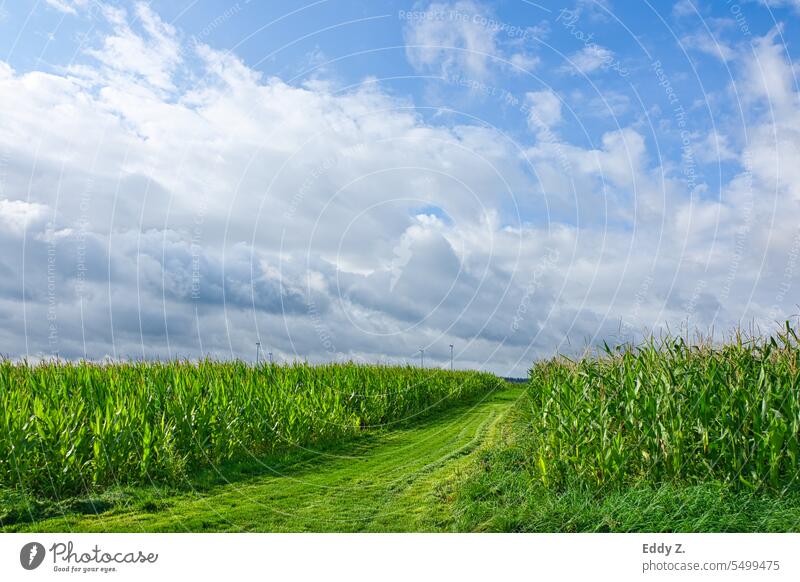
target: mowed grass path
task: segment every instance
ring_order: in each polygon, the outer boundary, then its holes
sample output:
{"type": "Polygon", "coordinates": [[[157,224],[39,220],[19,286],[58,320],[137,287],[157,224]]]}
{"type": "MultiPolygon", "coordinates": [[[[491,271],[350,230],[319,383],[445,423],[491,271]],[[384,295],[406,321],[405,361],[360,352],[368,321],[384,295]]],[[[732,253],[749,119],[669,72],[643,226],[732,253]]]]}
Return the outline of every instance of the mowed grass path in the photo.
{"type": "Polygon", "coordinates": [[[477,450],[492,443],[507,414],[523,393],[523,385],[508,385],[478,401],[456,406],[402,427],[368,434],[335,450],[316,453],[309,452],[281,462],[252,462],[245,469],[252,475],[244,477],[240,466],[233,479],[224,471],[215,477],[217,483],[198,490],[161,495],[153,488],[153,502],[149,511],[140,504],[129,508],[121,505],[101,514],[66,513],[62,516],[32,523],[20,523],[6,529],[14,531],[154,532],[247,531],[271,532],[297,531],[443,531],[454,527],[452,497],[459,481],[473,467],[477,450]]]}

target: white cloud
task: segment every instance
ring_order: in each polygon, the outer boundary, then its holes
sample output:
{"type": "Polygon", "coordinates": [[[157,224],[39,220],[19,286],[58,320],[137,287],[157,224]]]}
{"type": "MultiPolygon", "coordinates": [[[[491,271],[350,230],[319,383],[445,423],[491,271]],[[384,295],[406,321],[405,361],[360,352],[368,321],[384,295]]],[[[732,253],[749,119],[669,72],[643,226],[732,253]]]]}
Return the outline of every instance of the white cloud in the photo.
{"type": "Polygon", "coordinates": [[[579,51],[570,55],[568,64],[563,67],[563,70],[575,73],[588,74],[596,71],[600,69],[609,67],[614,61],[614,53],[609,49],[596,44],[592,44],[585,47],[579,51]]]}
{"type": "Polygon", "coordinates": [[[788,113],[796,103],[797,95],[793,88],[794,71],[791,64],[785,60],[785,49],[777,40],[781,30],[778,26],[766,36],[755,40],[752,47],[752,52],[744,57],[742,63],[744,69],[742,79],[737,85],[744,98],[751,102],[759,101],[770,106],[779,113],[788,113]]]}
{"type": "Polygon", "coordinates": [[[31,353],[49,350],[47,267],[55,252],[58,343],[61,354],[80,357],[86,336],[88,354],[249,356],[256,335],[280,357],[401,359],[427,344],[432,358],[447,362],[449,342],[464,350],[458,361],[504,373],[523,373],[533,357],[599,338],[613,338],[623,319],[627,332],[686,320],[686,304],[701,279],[707,292],[693,317],[722,329],[745,318],[768,322],[774,302],[782,313],[792,301],[774,299],[796,231],[800,129],[791,66],[776,48],[775,36],[755,42],[755,55],[738,54],[737,85],[749,122],[747,142],[731,128],[703,139],[725,159],[750,165],[717,193],[688,190],[678,160],[659,159],[642,125],[630,124],[577,144],[543,129],[566,125],[558,95],[546,89],[526,95],[534,122],[530,143],[515,144],[500,132],[481,125],[434,124],[415,114],[411,99],[393,96],[373,81],[343,92],[322,81],[300,86],[259,74],[233,55],[181,43],[181,35],[140,4],[134,17],[116,10],[106,14],[114,30],[84,60],[66,72],[16,72],[0,63],[0,151],[3,155],[0,244],[4,250],[0,265],[0,343],[17,346],[27,336],[31,353]],[[43,236],[50,216],[56,236],[43,236]],[[175,79],[197,79],[188,89],[175,79]]]}
{"type": "Polygon", "coordinates": [[[159,90],[170,90],[174,88],[172,74],[181,61],[181,51],[174,27],[162,21],[147,4],[140,2],[135,5],[135,13],[145,32],[144,36],[138,34],[129,26],[124,10],[111,7],[104,7],[104,13],[108,21],[114,25],[114,34],[106,37],[102,47],[90,50],[89,54],[105,64],[109,71],[135,78],[142,78],[153,88],[159,90]]]}
{"type": "Polygon", "coordinates": [[[720,134],[712,130],[696,149],[697,160],[703,163],[716,163],[738,159],[738,155],[734,150],[729,141],[728,137],[720,134]]]}
{"type": "Polygon", "coordinates": [[[45,205],[18,200],[8,200],[0,199],[0,221],[5,229],[15,234],[22,234],[26,230],[28,226],[43,219],[48,209],[45,205]]]}
{"type": "MultiPolygon", "coordinates": [[[[458,319],[460,338],[452,338],[465,347],[488,319],[488,313],[469,307],[472,287],[481,280],[468,274],[484,272],[492,253],[491,232],[482,219],[525,180],[510,144],[492,129],[424,125],[408,108],[409,102],[385,95],[374,83],[340,94],[322,84],[311,87],[290,86],[276,77],[265,80],[232,56],[201,46],[196,50],[205,80],[182,92],[175,86],[165,95],[171,74],[183,74],[184,62],[169,60],[169,67],[146,68],[125,60],[119,66],[92,49],[95,58],[63,75],[43,72],[16,74],[7,66],[0,81],[0,149],[13,159],[5,193],[20,197],[34,171],[31,208],[55,207],[55,229],[70,234],[58,239],[61,354],[83,355],[77,325],[92,331],[91,356],[111,352],[108,313],[114,313],[116,351],[127,354],[185,353],[199,349],[194,332],[203,328],[202,349],[224,356],[231,348],[245,352],[255,331],[244,315],[254,306],[247,301],[254,295],[257,318],[267,330],[283,330],[282,317],[290,320],[291,338],[277,331],[270,337],[277,352],[325,359],[368,352],[375,332],[394,334],[380,345],[395,357],[429,335],[433,340],[458,319]],[[415,232],[414,223],[424,229],[409,248],[414,252],[396,283],[393,301],[386,301],[394,247],[415,232]],[[334,330],[342,353],[329,354],[308,319],[311,305],[334,330]],[[85,312],[88,321],[75,321],[77,273],[87,273],[83,296],[92,296],[92,309],[85,312]],[[474,237],[475,248],[458,245],[462,233],[474,230],[491,236],[474,237]],[[450,218],[433,230],[433,215],[419,209],[439,208],[450,218]],[[448,265],[434,281],[431,260],[448,265]],[[198,271],[200,293],[192,298],[193,268],[198,271]],[[452,286],[456,302],[439,305],[452,286]],[[253,273],[249,262],[270,267],[253,273]],[[311,295],[306,292],[306,276],[314,281],[311,295]],[[196,304],[202,321],[192,323],[196,304]],[[89,248],[79,253],[75,245],[82,241],[89,248]],[[86,271],[75,262],[85,255],[86,271]],[[168,312],[167,322],[157,316],[159,310],[168,312]]],[[[118,12],[111,38],[141,47],[144,38],[171,33],[152,21],[139,32],[118,12]]],[[[48,241],[31,232],[25,269],[32,289],[41,283],[48,241]]],[[[29,223],[22,201],[9,199],[4,205],[4,221],[15,225],[29,223]]],[[[22,252],[18,238],[3,244],[15,256],[22,252]]],[[[33,314],[38,309],[37,297],[28,304],[33,314]]],[[[486,344],[471,356],[479,361],[486,344]]]]}
{"type": "Polygon", "coordinates": [[[422,72],[436,72],[447,77],[457,75],[483,81],[494,72],[504,70],[517,74],[532,70],[540,63],[540,58],[526,47],[529,39],[542,38],[547,35],[550,26],[545,22],[535,26],[512,25],[497,18],[488,5],[472,0],[457,0],[453,2],[419,2],[414,6],[415,10],[403,13],[405,19],[404,32],[407,59],[416,70],[422,72]]]}
{"type": "Polygon", "coordinates": [[[702,52],[725,62],[732,60],[735,56],[735,52],[733,48],[718,38],[714,37],[707,31],[699,31],[681,38],[681,43],[685,48],[702,52]]]}
{"type": "Polygon", "coordinates": [[[88,6],[89,0],[46,0],[46,3],[53,8],[62,12],[73,14],[77,14],[77,10],[88,6]]]}
{"type": "Polygon", "coordinates": [[[485,8],[471,0],[460,0],[452,3],[432,2],[419,11],[419,17],[410,19],[405,28],[406,54],[411,64],[419,70],[437,70],[446,75],[464,73],[479,79],[485,78],[488,74],[492,59],[499,54],[496,39],[496,29],[481,23],[475,18],[485,13],[485,8]]]}
{"type": "MultiPolygon", "coordinates": [[[[510,63],[515,67],[517,67],[526,71],[531,71],[537,67],[540,62],[539,56],[523,53],[514,53],[510,58],[510,63]]],[[[514,72],[520,72],[519,70],[514,72]]]]}
{"type": "Polygon", "coordinates": [[[697,4],[689,0],[678,0],[673,6],[673,14],[679,17],[697,15],[697,4]]]}
{"type": "Polygon", "coordinates": [[[561,100],[551,89],[537,92],[530,92],[526,94],[526,100],[529,105],[528,123],[530,128],[536,130],[551,127],[559,123],[561,119],[561,100]]]}

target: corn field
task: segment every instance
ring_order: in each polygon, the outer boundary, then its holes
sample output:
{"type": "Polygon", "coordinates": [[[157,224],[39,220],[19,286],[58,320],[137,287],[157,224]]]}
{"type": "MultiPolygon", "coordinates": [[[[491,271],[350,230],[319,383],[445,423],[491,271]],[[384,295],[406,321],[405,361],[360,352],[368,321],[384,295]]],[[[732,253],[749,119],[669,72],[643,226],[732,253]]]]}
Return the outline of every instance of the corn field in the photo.
{"type": "Polygon", "coordinates": [[[0,485],[51,496],[75,494],[111,484],[145,483],[181,479],[193,470],[228,460],[272,453],[302,445],[318,445],[347,438],[366,428],[392,423],[494,389],[502,381],[487,373],[344,364],[313,366],[299,364],[289,366],[267,365],[253,367],[242,362],[196,362],[97,364],[46,363],[37,365],[4,361],[0,365],[0,485]]]}
{"type": "Polygon", "coordinates": [[[639,348],[606,349],[605,355],[575,362],[562,358],[536,364],[530,372],[534,466],[537,477],[549,485],[566,486],[572,481],[594,484],[679,481],[692,482],[715,480],[754,490],[785,490],[798,484],[798,453],[800,449],[800,350],[795,332],[787,325],[785,332],[766,340],[743,341],[740,334],[729,344],[715,347],[708,345],[691,346],[681,339],[652,340],[639,348]]]}

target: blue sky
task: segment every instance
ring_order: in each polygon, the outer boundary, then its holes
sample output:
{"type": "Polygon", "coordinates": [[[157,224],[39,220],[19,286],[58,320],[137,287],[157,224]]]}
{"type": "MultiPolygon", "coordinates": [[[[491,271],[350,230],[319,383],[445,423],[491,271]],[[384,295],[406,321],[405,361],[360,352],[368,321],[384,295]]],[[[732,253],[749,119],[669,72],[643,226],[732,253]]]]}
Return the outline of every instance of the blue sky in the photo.
{"type": "MultiPolygon", "coordinates": [[[[558,73],[568,58],[587,45],[583,38],[592,34],[591,41],[611,51],[630,75],[622,76],[605,67],[591,78],[601,92],[614,88],[624,93],[635,86],[645,103],[665,102],[665,94],[652,81],[651,62],[659,59],[673,78],[673,84],[688,104],[704,99],[705,92],[723,90],[730,82],[731,71],[710,46],[716,41],[723,51],[751,38],[766,35],[778,25],[782,27],[782,41],[798,35],[797,9],[789,2],[765,6],[757,1],[676,3],[669,2],[612,4],[591,1],[582,3],[505,1],[476,4],[460,10],[452,4],[375,1],[365,2],[223,2],[204,0],[172,2],[158,1],[148,3],[163,20],[176,26],[185,38],[196,38],[216,48],[235,52],[247,65],[259,71],[297,82],[325,72],[343,86],[360,83],[370,75],[382,80],[386,89],[400,95],[410,95],[419,107],[459,106],[491,123],[512,128],[525,118],[502,100],[480,99],[480,88],[466,99],[461,90],[421,76],[405,55],[409,13],[443,9],[441,20],[455,27],[459,16],[471,21],[475,17],[510,28],[497,31],[498,60],[479,81],[519,96],[528,91],[551,87],[577,99],[596,92],[579,72],[571,76],[558,73]],[[526,72],[503,70],[501,62],[516,52],[533,54],[540,63],[526,72]],[[710,47],[698,49],[702,41],[710,47]]],[[[41,0],[32,7],[2,3],[0,53],[17,70],[29,70],[81,60],[80,41],[107,33],[108,25],[92,16],[92,9],[65,12],[53,6],[71,4],[66,0],[52,4],[41,0]]],[[[707,111],[699,111],[692,123],[710,125],[707,111]]],[[[610,128],[611,121],[600,118],[588,130],[610,128]]],[[[790,58],[796,55],[796,48],[786,41],[782,47],[790,58]]]]}
{"type": "Polygon", "coordinates": [[[284,359],[407,361],[421,345],[442,365],[454,343],[462,365],[520,375],[533,359],[609,341],[631,341],[663,327],[726,331],[743,324],[766,329],[798,312],[792,297],[798,251],[796,155],[800,150],[796,64],[800,4],[791,0],[711,2],[514,1],[368,2],[102,2],[94,0],[50,0],[23,4],[0,1],[0,147],[0,210],[9,256],[1,266],[0,304],[10,325],[0,334],[0,349],[12,356],[127,357],[248,357],[257,338],[284,359]]]}

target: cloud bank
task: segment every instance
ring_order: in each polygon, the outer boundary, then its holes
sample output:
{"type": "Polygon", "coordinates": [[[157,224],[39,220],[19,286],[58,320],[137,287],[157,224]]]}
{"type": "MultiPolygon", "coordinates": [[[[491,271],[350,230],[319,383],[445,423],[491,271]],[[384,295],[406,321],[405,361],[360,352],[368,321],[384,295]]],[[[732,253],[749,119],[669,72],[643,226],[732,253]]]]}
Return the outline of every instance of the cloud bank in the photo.
{"type": "MultiPolygon", "coordinates": [[[[561,136],[561,126],[578,115],[554,89],[531,91],[525,101],[529,128],[523,141],[487,124],[457,117],[437,122],[421,117],[412,99],[389,92],[371,80],[345,90],[321,79],[298,84],[259,73],[235,56],[187,38],[143,3],[129,10],[106,8],[102,14],[109,32],[74,61],[51,70],[16,71],[0,61],[0,318],[0,344],[10,356],[119,357],[254,357],[256,340],[281,359],[408,361],[421,346],[432,363],[446,364],[453,343],[460,366],[483,367],[505,374],[523,374],[533,359],[605,341],[628,341],[666,325],[724,329],[745,321],[768,327],[797,310],[791,292],[800,244],[797,207],[800,196],[800,110],[793,71],[774,32],[754,42],[753,50],[725,53],[738,64],[733,95],[742,105],[746,131],[734,127],[691,138],[703,151],[684,150],[680,160],[661,157],[654,135],[681,134],[679,119],[669,119],[656,130],[650,118],[605,132],[588,146],[561,136]],[[693,158],[699,165],[723,161],[739,168],[719,192],[709,192],[685,170],[693,158]]],[[[456,30],[419,17],[403,23],[409,48],[412,67],[487,78],[506,65],[485,55],[514,53],[497,42],[498,29],[470,22],[456,30]]],[[[605,62],[596,49],[577,54],[579,73],[594,72],[605,62]]],[[[475,13],[478,4],[460,2],[433,7],[475,13]]],[[[81,2],[49,2],[67,12],[81,9],[81,2]]]]}

